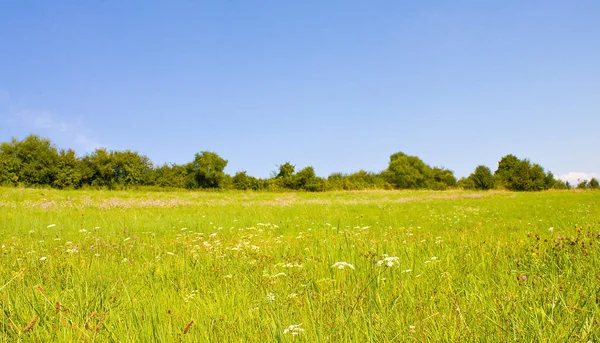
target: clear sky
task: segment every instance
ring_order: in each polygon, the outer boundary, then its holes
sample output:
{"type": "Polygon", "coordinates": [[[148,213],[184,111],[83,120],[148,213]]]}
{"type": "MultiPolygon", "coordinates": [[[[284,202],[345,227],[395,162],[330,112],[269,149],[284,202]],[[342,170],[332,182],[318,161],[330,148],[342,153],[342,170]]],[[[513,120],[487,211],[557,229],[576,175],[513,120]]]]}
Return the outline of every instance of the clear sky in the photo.
{"type": "Polygon", "coordinates": [[[0,1],[0,142],[34,133],[51,139],[59,148],[74,148],[81,156],[100,146],[116,150],[136,150],[158,163],[191,161],[197,151],[212,150],[229,161],[226,172],[244,171],[263,178],[287,160],[301,168],[312,164],[317,174],[325,177],[333,172],[378,171],[386,168],[390,154],[400,151],[421,157],[428,165],[449,167],[458,177],[468,175],[480,163],[495,169],[500,158],[509,153],[537,162],[557,175],[573,172],[600,174],[600,1],[244,1],[117,1],[33,1],[0,1]]]}

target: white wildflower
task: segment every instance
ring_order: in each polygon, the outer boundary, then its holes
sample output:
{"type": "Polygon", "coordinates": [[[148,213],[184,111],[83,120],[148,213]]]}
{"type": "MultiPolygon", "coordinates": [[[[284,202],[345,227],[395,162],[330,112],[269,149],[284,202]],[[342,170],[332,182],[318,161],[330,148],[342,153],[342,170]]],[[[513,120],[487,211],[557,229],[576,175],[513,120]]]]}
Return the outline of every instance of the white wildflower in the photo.
{"type": "Polygon", "coordinates": [[[272,278],[276,278],[280,276],[288,276],[285,273],[281,272],[270,276],[272,278]]]}
{"type": "Polygon", "coordinates": [[[198,292],[198,290],[193,290],[192,292],[184,297],[184,302],[187,303],[191,300],[193,300],[196,296],[198,292]]]}
{"type": "Polygon", "coordinates": [[[301,329],[302,323],[299,324],[291,325],[282,332],[285,334],[291,333],[293,336],[298,335],[303,332],[304,332],[304,329],[302,327],[301,329]]]}
{"type": "Polygon", "coordinates": [[[275,299],[275,294],[273,293],[268,293],[266,296],[266,301],[269,302],[273,302],[275,299]]]}
{"type": "Polygon", "coordinates": [[[354,270],[355,269],[353,265],[349,263],[345,262],[336,262],[330,267],[332,268],[343,269],[346,267],[347,267],[354,270]]]}
{"type": "Polygon", "coordinates": [[[395,256],[392,256],[384,255],[384,258],[376,263],[380,266],[384,265],[389,267],[393,267],[395,265],[399,265],[399,258],[395,256]]]}
{"type": "Polygon", "coordinates": [[[39,260],[42,261],[44,261],[48,258],[46,256],[42,256],[42,258],[41,256],[39,260]]]}
{"type": "Polygon", "coordinates": [[[549,227],[548,230],[549,231],[551,232],[555,229],[553,227],[549,227]]]}
{"type": "Polygon", "coordinates": [[[304,264],[298,263],[279,263],[274,266],[278,266],[284,268],[302,268],[304,264]]]}

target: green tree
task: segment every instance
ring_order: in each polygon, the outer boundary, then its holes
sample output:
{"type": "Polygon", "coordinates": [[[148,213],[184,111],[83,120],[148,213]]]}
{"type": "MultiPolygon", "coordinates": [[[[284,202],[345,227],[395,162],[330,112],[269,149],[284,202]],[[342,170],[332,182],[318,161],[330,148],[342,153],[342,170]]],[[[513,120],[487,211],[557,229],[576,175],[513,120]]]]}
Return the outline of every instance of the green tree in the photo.
{"type": "Polygon", "coordinates": [[[502,186],[508,188],[508,185],[511,181],[515,171],[520,161],[515,155],[510,154],[501,158],[498,164],[498,167],[494,174],[495,178],[495,182],[498,186],[502,186]]]}
{"type": "Polygon", "coordinates": [[[521,160],[513,155],[507,155],[502,158],[495,173],[496,182],[508,189],[514,191],[538,191],[550,188],[554,183],[554,177],[552,173],[546,173],[541,165],[532,163],[527,159],[521,160]]]}
{"type": "Polygon", "coordinates": [[[595,178],[591,178],[590,180],[582,180],[577,184],[576,188],[581,189],[599,189],[600,187],[599,181],[595,178]]]}
{"type": "Polygon", "coordinates": [[[563,187],[555,178],[553,173],[549,171],[545,174],[545,181],[544,179],[545,186],[544,184],[544,189],[548,189],[553,188],[559,189],[562,187],[563,187]]]}
{"type": "Polygon", "coordinates": [[[564,181],[559,179],[554,179],[554,182],[551,188],[558,189],[570,189],[571,187],[570,183],[568,181],[564,181]]]}
{"type": "Polygon", "coordinates": [[[547,189],[546,180],[546,175],[543,168],[538,164],[533,164],[528,160],[521,160],[514,168],[511,176],[506,182],[505,186],[509,189],[515,191],[538,191],[547,189]]]}
{"type": "Polygon", "coordinates": [[[385,173],[389,183],[399,189],[408,189],[425,188],[432,175],[432,169],[420,159],[416,156],[410,156],[400,152],[390,155],[390,160],[388,168],[385,173]]]}
{"type": "Polygon", "coordinates": [[[0,144],[0,185],[16,185],[19,180],[20,171],[21,171],[22,160],[18,157],[17,150],[18,141],[14,138],[9,142],[5,142],[0,144]]]}
{"type": "Polygon", "coordinates": [[[474,171],[468,178],[473,189],[484,190],[488,190],[494,188],[494,178],[491,171],[488,167],[483,165],[478,165],[474,171]]]}
{"type": "Polygon", "coordinates": [[[539,191],[543,190],[548,189],[546,182],[546,174],[543,167],[538,164],[533,164],[528,160],[524,160],[519,164],[519,168],[517,170],[517,180],[522,181],[522,186],[514,187],[515,190],[535,191],[539,191]]]}
{"type": "Polygon", "coordinates": [[[242,190],[257,190],[261,188],[261,182],[256,178],[252,176],[247,175],[247,171],[242,171],[236,173],[232,179],[232,184],[235,189],[242,190]]]}
{"type": "Polygon", "coordinates": [[[333,173],[327,177],[327,189],[330,190],[343,190],[344,188],[344,183],[345,175],[341,173],[333,173]]]}
{"type": "Polygon", "coordinates": [[[278,188],[298,189],[294,177],[295,171],[295,165],[293,165],[289,162],[279,165],[279,171],[275,177],[275,181],[278,188]]]}
{"type": "Polygon", "coordinates": [[[160,187],[179,188],[186,188],[186,183],[188,176],[188,172],[186,167],[181,165],[173,164],[164,164],[152,170],[153,175],[154,184],[160,187]]]}
{"type": "Polygon", "coordinates": [[[194,161],[189,166],[195,184],[188,179],[188,187],[193,188],[219,188],[221,185],[225,176],[224,170],[228,162],[228,161],[222,158],[217,153],[206,151],[200,153],[196,153],[194,161]]]}
{"type": "Polygon", "coordinates": [[[84,168],[81,161],[73,150],[70,149],[66,150],[60,150],[57,166],[57,173],[52,185],[53,187],[62,189],[67,188],[77,189],[81,187],[84,177],[84,168]]]}
{"type": "Polygon", "coordinates": [[[95,151],[83,157],[83,164],[89,171],[85,180],[86,183],[96,187],[106,187],[109,189],[114,189],[117,185],[117,180],[115,170],[115,164],[114,155],[105,148],[97,148],[95,151]]]}
{"type": "Polygon", "coordinates": [[[468,177],[463,177],[457,181],[457,186],[463,189],[468,190],[476,189],[472,179],[468,177]]]}
{"type": "Polygon", "coordinates": [[[457,181],[456,178],[451,170],[439,167],[435,167],[431,169],[431,178],[427,187],[433,189],[440,190],[444,190],[457,185],[457,181]]]}
{"type": "Polygon", "coordinates": [[[362,190],[366,189],[373,188],[373,179],[371,174],[366,171],[362,169],[358,171],[350,174],[345,178],[344,187],[345,190],[362,190]]]}
{"type": "Polygon", "coordinates": [[[59,156],[57,148],[53,145],[49,139],[43,138],[33,134],[20,141],[13,137],[10,143],[3,143],[0,147],[0,162],[5,170],[0,173],[1,181],[15,184],[18,182],[28,186],[37,185],[52,185],[58,170],[57,164],[59,156]]]}
{"type": "Polygon", "coordinates": [[[277,177],[288,178],[292,177],[294,175],[295,171],[295,165],[293,165],[289,162],[287,162],[279,166],[279,171],[277,175],[277,177]]]}
{"type": "Polygon", "coordinates": [[[589,188],[589,181],[587,180],[582,180],[577,184],[576,188],[579,189],[585,189],[589,188]]]}
{"type": "Polygon", "coordinates": [[[388,181],[389,175],[382,173],[375,173],[366,171],[362,169],[358,171],[347,175],[342,175],[343,189],[348,190],[380,189],[393,189],[392,185],[388,181]]]}
{"type": "Polygon", "coordinates": [[[148,157],[129,150],[123,151],[115,151],[110,153],[113,161],[113,171],[115,175],[115,181],[118,185],[125,186],[145,185],[149,184],[151,171],[153,167],[151,162],[148,157]]]}
{"type": "Polygon", "coordinates": [[[309,166],[301,170],[293,176],[294,180],[294,189],[300,189],[308,191],[314,192],[322,190],[323,182],[316,175],[313,167],[309,166]]]}

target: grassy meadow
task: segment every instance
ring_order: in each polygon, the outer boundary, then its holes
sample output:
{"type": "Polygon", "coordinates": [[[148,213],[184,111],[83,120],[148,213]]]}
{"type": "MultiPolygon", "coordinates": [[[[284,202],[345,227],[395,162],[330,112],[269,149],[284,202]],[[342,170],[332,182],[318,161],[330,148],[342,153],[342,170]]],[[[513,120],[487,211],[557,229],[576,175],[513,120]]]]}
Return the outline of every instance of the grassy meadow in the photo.
{"type": "Polygon", "coordinates": [[[467,342],[600,342],[600,191],[552,191],[536,193],[442,191],[379,191],[312,193],[77,191],[0,188],[0,342],[467,342]]]}

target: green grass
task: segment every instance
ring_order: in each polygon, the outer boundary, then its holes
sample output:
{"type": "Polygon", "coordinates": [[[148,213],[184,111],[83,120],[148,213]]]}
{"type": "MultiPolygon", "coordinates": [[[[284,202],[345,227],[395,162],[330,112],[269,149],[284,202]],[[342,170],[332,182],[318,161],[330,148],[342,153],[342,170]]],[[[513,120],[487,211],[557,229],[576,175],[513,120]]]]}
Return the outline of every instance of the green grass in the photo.
{"type": "Polygon", "coordinates": [[[347,342],[471,342],[487,341],[498,342],[598,342],[600,335],[600,193],[571,191],[534,193],[484,192],[387,191],[312,193],[244,193],[66,191],[0,188],[0,342],[347,342]],[[331,267],[337,262],[347,262],[355,269],[331,267]],[[377,264],[388,256],[391,265],[377,264]]]}

